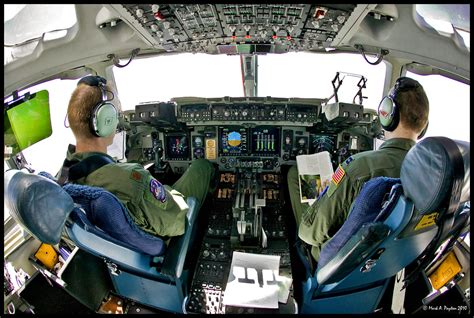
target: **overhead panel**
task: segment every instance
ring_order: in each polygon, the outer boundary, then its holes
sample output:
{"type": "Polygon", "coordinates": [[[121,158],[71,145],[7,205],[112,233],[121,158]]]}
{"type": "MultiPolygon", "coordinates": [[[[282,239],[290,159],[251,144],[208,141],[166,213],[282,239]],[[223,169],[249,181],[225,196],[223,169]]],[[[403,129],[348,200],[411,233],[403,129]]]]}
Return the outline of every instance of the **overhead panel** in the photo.
{"type": "Polygon", "coordinates": [[[347,21],[351,19],[357,5],[351,4],[336,4],[326,5],[304,4],[126,4],[112,6],[122,14],[122,18],[140,34],[144,39],[155,47],[168,51],[219,54],[254,54],[281,53],[304,50],[323,50],[331,45],[347,21]]]}

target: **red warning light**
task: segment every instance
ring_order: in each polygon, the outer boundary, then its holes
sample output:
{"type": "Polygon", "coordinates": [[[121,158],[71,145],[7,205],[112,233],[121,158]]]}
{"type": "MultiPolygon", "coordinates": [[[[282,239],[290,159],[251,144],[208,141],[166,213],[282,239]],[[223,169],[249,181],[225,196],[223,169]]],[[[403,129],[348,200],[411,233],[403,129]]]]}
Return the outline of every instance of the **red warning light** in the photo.
{"type": "Polygon", "coordinates": [[[250,39],[252,37],[248,34],[246,35],[245,36],[246,39],[250,39]]]}
{"type": "Polygon", "coordinates": [[[275,34],[273,35],[272,36],[273,39],[277,39],[277,35],[275,34]]]}
{"type": "Polygon", "coordinates": [[[320,19],[324,17],[326,12],[326,10],[322,9],[317,9],[314,15],[314,16],[316,19],[320,19]]]}
{"type": "Polygon", "coordinates": [[[164,20],[164,16],[162,15],[160,11],[158,11],[154,13],[155,20],[156,19],[161,21],[162,20],[164,20]]]}
{"type": "Polygon", "coordinates": [[[293,38],[289,35],[285,38],[287,38],[287,40],[291,40],[293,38]]]}

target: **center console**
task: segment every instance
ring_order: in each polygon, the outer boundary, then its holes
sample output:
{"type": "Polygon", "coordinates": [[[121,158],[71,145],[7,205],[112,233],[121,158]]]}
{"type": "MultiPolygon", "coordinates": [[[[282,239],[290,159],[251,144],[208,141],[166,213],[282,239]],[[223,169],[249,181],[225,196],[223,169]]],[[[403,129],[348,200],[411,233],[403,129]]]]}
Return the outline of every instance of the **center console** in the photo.
{"type": "Polygon", "coordinates": [[[220,314],[257,313],[297,313],[292,287],[286,303],[279,303],[279,309],[269,309],[229,306],[223,305],[223,300],[232,259],[232,255],[234,251],[280,256],[280,275],[292,278],[286,215],[283,210],[284,202],[280,193],[282,181],[280,174],[267,172],[256,172],[258,169],[246,168],[238,168],[233,172],[221,172],[219,176],[219,183],[213,197],[213,207],[209,214],[207,227],[199,255],[189,297],[186,303],[186,311],[190,313],[220,314]]]}

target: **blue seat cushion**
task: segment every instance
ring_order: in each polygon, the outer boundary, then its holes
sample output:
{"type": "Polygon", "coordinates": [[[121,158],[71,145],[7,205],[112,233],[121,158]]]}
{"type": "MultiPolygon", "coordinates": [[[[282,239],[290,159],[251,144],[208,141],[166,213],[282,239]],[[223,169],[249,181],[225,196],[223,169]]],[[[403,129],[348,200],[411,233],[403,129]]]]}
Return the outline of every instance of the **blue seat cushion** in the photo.
{"type": "MultiPolygon", "coordinates": [[[[391,188],[396,184],[400,184],[400,178],[376,177],[366,182],[363,186],[358,196],[357,196],[347,219],[342,226],[336,233],[322,248],[318,262],[318,270],[330,261],[354,234],[365,224],[373,222],[378,217],[379,213],[386,214],[382,208],[383,202],[386,194],[390,193],[391,188]]],[[[393,208],[393,204],[384,208],[393,208]]]]}
{"type": "Polygon", "coordinates": [[[166,246],[162,238],[150,234],[139,228],[131,218],[126,207],[111,193],[101,188],[76,184],[67,184],[62,187],[73,198],[74,202],[82,206],[85,211],[90,222],[117,240],[124,243],[127,247],[132,246],[136,251],[155,256],[163,255],[166,246]]]}

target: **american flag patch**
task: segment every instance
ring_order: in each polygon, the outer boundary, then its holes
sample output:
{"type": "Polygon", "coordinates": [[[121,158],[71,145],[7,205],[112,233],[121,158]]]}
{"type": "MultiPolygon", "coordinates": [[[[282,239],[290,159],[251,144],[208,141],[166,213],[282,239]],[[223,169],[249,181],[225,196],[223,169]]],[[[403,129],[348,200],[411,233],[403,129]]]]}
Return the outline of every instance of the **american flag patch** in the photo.
{"type": "Polygon", "coordinates": [[[337,186],[344,177],[345,175],[345,172],[341,165],[339,165],[339,166],[332,176],[332,180],[337,186]]]}

